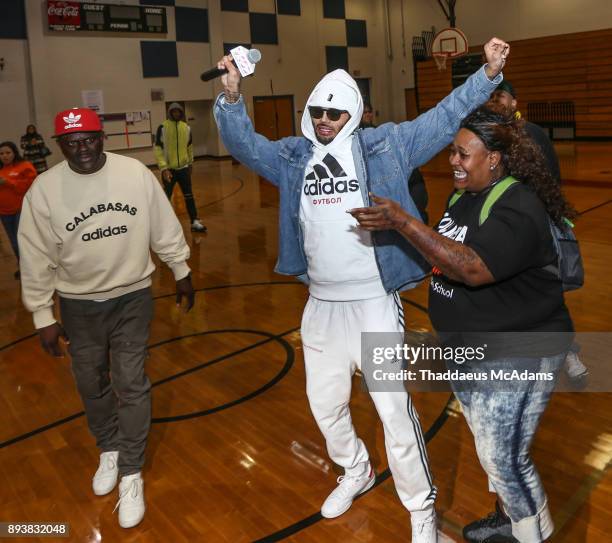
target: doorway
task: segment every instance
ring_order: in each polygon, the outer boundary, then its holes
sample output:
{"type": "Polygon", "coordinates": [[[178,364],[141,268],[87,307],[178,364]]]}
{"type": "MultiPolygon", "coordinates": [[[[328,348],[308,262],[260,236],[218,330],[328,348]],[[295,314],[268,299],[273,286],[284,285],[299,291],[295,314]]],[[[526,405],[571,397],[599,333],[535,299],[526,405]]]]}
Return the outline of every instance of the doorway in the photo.
{"type": "Polygon", "coordinates": [[[283,96],[257,96],[253,98],[254,106],[255,131],[273,141],[286,137],[295,135],[294,107],[293,106],[293,95],[285,95],[283,96]]]}
{"type": "MultiPolygon", "coordinates": [[[[294,109],[293,102],[293,95],[284,95],[282,96],[259,96],[253,97],[254,107],[254,117],[255,131],[272,141],[295,135],[294,109]]],[[[269,207],[276,207],[278,204],[278,190],[259,175],[260,195],[260,204],[262,208],[269,207]]]]}

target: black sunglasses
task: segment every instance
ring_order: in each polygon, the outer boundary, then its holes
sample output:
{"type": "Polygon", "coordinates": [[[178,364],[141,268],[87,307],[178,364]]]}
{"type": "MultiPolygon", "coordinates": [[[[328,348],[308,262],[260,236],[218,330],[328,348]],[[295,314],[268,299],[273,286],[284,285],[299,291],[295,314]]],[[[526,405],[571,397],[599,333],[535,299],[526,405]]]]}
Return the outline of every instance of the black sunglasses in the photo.
{"type": "Polygon", "coordinates": [[[325,108],[314,106],[309,106],[309,110],[310,116],[314,119],[321,119],[326,112],[327,118],[331,121],[338,121],[342,114],[346,112],[345,110],[340,110],[332,108],[327,109],[325,108]]]}

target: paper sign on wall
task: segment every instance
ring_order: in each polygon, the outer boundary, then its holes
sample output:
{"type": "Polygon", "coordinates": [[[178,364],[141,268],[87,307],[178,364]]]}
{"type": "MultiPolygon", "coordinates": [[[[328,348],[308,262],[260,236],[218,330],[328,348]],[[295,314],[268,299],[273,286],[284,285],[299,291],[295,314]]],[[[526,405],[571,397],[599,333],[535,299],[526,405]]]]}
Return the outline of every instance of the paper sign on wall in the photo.
{"type": "Polygon", "coordinates": [[[82,101],[82,105],[98,113],[104,113],[104,105],[103,90],[81,90],[82,101]]]}

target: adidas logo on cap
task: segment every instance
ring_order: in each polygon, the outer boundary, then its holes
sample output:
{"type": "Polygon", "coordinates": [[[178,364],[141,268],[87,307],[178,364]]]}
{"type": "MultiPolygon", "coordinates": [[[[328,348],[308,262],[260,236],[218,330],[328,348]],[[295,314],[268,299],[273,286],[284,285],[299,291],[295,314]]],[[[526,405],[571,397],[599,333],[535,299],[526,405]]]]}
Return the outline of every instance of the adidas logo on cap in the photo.
{"type": "Polygon", "coordinates": [[[55,119],[55,128],[54,137],[58,137],[67,134],[77,132],[98,132],[103,130],[101,121],[96,112],[88,108],[74,108],[57,113],[55,119]]]}

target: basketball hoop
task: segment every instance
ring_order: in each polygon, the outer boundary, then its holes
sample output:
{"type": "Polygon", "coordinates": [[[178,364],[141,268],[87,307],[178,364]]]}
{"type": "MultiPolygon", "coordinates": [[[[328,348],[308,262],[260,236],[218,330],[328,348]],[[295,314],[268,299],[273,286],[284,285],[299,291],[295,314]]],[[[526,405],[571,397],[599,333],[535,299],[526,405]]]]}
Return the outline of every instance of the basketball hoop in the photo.
{"type": "Polygon", "coordinates": [[[456,58],[465,55],[468,51],[468,42],[464,33],[456,28],[447,28],[437,33],[432,44],[432,55],[439,71],[445,70],[448,58],[456,58]]]}

